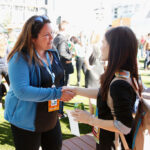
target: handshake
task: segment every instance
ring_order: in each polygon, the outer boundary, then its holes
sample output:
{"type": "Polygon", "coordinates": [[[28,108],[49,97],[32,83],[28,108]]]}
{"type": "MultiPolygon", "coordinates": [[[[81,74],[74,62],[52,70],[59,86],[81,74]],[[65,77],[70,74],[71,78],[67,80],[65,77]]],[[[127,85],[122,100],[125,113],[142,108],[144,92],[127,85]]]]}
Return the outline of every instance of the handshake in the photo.
{"type": "Polygon", "coordinates": [[[76,87],[71,87],[63,86],[62,89],[62,95],[60,99],[62,101],[67,102],[73,99],[76,95],[76,87]]]}
{"type": "MultiPolygon", "coordinates": [[[[89,112],[77,109],[71,112],[72,117],[73,115],[74,120],[79,122],[81,123],[90,124],[88,125],[93,125],[93,117],[89,112]]],[[[78,91],[78,90],[82,90],[77,87],[69,87],[65,86],[63,87],[62,88],[62,95],[60,99],[60,100],[65,102],[69,101],[75,96],[80,93],[78,91]]]]}

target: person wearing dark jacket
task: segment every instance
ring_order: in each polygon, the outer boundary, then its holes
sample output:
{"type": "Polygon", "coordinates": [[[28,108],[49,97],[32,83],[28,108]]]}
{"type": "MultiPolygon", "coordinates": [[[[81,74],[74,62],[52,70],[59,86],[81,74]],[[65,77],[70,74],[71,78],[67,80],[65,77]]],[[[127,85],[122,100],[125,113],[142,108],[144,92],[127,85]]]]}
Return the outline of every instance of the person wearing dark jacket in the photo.
{"type": "MultiPolygon", "coordinates": [[[[66,30],[68,23],[67,21],[63,21],[59,24],[58,29],[59,27],[59,32],[55,38],[54,37],[53,43],[55,47],[58,51],[60,58],[60,60],[64,69],[64,85],[68,85],[69,83],[69,76],[74,70],[73,71],[72,58],[72,53],[69,48],[68,43],[66,32],[66,30]]],[[[63,110],[64,102],[60,102],[60,108],[59,113],[61,117],[62,115],[62,118],[64,114],[63,110]]]]}
{"type": "Polygon", "coordinates": [[[69,74],[73,73],[72,66],[72,53],[69,48],[68,44],[67,33],[66,35],[66,30],[68,23],[67,21],[62,21],[60,25],[59,23],[59,32],[55,38],[54,37],[53,43],[56,48],[57,49],[60,56],[60,59],[64,69],[64,73],[65,79],[64,78],[65,85],[69,84],[69,74]]]}

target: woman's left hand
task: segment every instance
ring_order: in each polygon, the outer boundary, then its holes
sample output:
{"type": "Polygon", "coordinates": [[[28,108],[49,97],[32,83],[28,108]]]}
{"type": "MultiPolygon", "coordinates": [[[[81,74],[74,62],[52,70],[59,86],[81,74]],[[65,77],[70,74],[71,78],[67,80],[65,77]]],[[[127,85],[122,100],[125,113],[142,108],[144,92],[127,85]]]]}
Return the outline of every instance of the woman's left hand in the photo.
{"type": "Polygon", "coordinates": [[[71,112],[71,114],[74,118],[74,120],[82,123],[89,124],[91,122],[92,116],[89,112],[77,109],[76,110],[71,112]]]}

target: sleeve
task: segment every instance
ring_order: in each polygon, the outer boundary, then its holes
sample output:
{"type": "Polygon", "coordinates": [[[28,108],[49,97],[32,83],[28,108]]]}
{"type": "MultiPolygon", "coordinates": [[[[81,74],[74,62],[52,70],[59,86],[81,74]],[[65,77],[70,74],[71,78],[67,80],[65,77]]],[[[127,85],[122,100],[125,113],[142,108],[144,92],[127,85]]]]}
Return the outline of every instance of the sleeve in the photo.
{"type": "Polygon", "coordinates": [[[61,88],[47,88],[35,87],[30,85],[30,77],[31,75],[29,71],[29,67],[27,63],[23,58],[22,56],[18,57],[15,55],[10,61],[8,65],[8,70],[10,82],[11,89],[12,89],[16,97],[18,97],[20,100],[29,101],[41,102],[56,99],[60,99],[61,95],[62,95],[61,90],[61,88]]]}
{"type": "Polygon", "coordinates": [[[133,121],[132,113],[133,101],[132,103],[133,97],[133,90],[131,86],[126,81],[118,80],[113,83],[112,84],[110,88],[110,94],[113,100],[114,112],[115,112],[116,120],[115,122],[114,120],[114,125],[125,134],[127,134],[131,129],[133,121]]]}
{"type": "Polygon", "coordinates": [[[70,60],[72,58],[72,54],[73,53],[69,52],[69,48],[66,42],[67,41],[62,41],[58,44],[58,48],[57,46],[60,56],[65,58],[66,59],[70,60]]]}

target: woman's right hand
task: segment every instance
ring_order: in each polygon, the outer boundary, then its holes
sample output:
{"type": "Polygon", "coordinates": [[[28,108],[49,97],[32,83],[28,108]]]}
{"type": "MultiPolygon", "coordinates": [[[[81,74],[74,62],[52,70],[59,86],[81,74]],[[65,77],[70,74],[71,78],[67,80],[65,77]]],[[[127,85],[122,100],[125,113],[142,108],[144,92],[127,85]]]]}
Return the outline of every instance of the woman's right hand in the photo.
{"type": "Polygon", "coordinates": [[[62,95],[60,99],[62,101],[66,102],[72,100],[74,96],[76,96],[75,92],[74,92],[70,90],[68,89],[70,88],[67,88],[63,87],[62,90],[62,95]]]}

